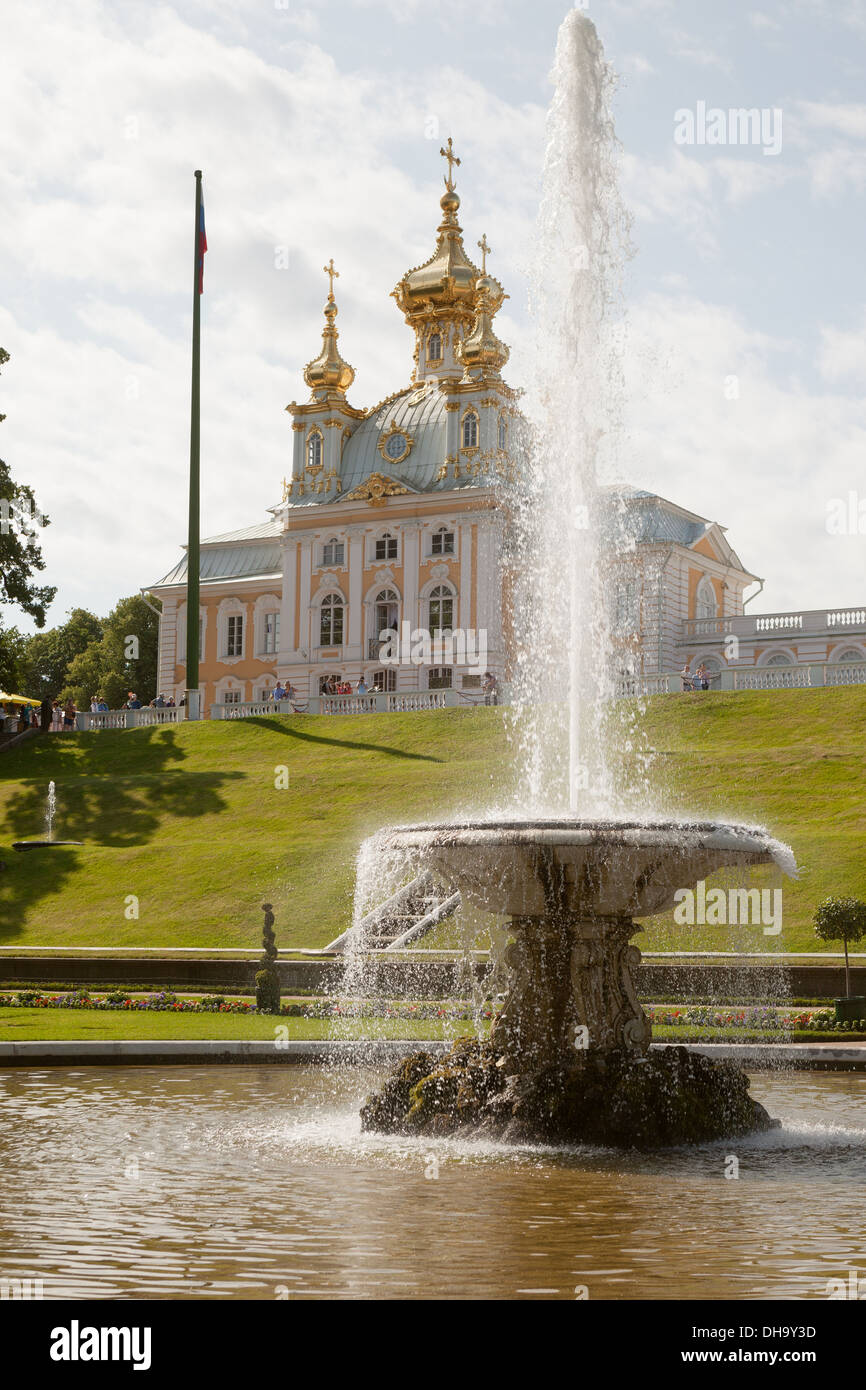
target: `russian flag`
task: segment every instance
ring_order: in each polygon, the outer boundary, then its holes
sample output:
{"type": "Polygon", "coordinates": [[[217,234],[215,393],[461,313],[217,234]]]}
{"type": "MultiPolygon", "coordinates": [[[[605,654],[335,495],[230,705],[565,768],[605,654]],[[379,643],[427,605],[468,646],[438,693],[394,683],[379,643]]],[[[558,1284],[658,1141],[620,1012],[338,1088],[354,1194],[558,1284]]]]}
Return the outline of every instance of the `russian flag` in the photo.
{"type": "Polygon", "coordinates": [[[207,242],[205,226],[205,218],[203,200],[201,201],[200,213],[198,233],[198,268],[199,274],[198,278],[199,294],[203,294],[203,282],[204,256],[207,250],[207,242]]]}

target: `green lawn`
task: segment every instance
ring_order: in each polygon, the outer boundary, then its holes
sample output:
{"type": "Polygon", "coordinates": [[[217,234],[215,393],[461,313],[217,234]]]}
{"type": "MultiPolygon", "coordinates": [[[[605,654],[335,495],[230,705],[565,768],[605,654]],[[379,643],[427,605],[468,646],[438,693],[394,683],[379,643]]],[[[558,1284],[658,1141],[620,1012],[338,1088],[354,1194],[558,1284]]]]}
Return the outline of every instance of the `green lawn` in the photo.
{"type": "Polygon", "coordinates": [[[112,1040],[275,1039],[277,1028],[286,1027],[288,1038],[296,1040],[317,1040],[342,1037],[421,1039],[456,1038],[472,1030],[466,1021],[378,1019],[342,1021],[338,1028],[328,1019],[232,1015],[228,1014],[178,1014],[154,1011],[142,1012],[6,1007],[0,1009],[0,1042],[35,1040],[112,1040]]]}
{"type": "MultiPolygon", "coordinates": [[[[289,1040],[313,1040],[343,1038],[426,1040],[455,1039],[474,1031],[466,1021],[374,1019],[341,1023],[338,1031],[330,1020],[221,1014],[179,1014],[156,1012],[99,1011],[0,1007],[0,1042],[29,1041],[194,1040],[275,1039],[277,1027],[286,1027],[289,1040]]],[[[695,1026],[680,1028],[659,1024],[652,1029],[655,1041],[807,1042],[862,1041],[864,1036],[849,1031],[836,1033],[800,1030],[787,1034],[695,1026]]]]}
{"type": "MultiPolygon", "coordinates": [[[[0,945],[247,946],[260,942],[261,901],[273,902],[280,947],[323,945],[349,922],[356,850],[362,838],[387,823],[434,818],[500,801],[512,773],[502,710],[478,708],[414,714],[341,718],[289,716],[44,738],[27,742],[0,757],[0,945]],[[19,855],[8,851],[14,839],[40,835],[48,780],[57,783],[58,837],[82,840],[82,847],[19,855]],[[289,789],[274,786],[282,766],[289,767],[289,789]],[[128,917],[130,895],[138,899],[138,918],[128,917]]],[[[654,924],[638,941],[644,949],[815,949],[809,920],[818,901],[830,891],[866,896],[866,689],[855,688],[659,697],[644,704],[620,702],[613,714],[651,754],[650,778],[658,801],[673,812],[761,821],[794,846],[804,876],[785,887],[783,936],[769,940],[753,929],[672,928],[671,922],[654,924]]],[[[435,944],[456,940],[446,927],[435,944]]]]}

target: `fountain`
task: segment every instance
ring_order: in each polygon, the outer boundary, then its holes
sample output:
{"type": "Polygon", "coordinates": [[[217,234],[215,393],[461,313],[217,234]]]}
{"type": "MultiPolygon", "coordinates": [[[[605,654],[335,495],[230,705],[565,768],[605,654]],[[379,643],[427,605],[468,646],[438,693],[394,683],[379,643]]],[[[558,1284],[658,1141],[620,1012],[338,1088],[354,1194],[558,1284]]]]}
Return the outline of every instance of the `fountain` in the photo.
{"type": "Polygon", "coordinates": [[[634,919],[672,908],[677,893],[720,869],[773,863],[794,873],[792,853],[761,828],[645,817],[645,788],[618,788],[608,763],[604,729],[615,665],[609,621],[610,538],[618,561],[633,545],[617,517],[604,510],[603,468],[615,465],[620,389],[618,351],[621,266],[629,252],[628,221],[617,188],[618,149],[609,106],[614,79],[591,20],[572,10],[559,31],[533,295],[538,355],[534,401],[539,418],[522,462],[514,543],[515,628],[528,635],[517,662],[513,727],[521,750],[522,805],[516,818],[394,829],[377,836],[378,848],[416,874],[430,871],[465,902],[511,918],[508,995],[488,1041],[462,1039],[444,1059],[422,1052],[408,1059],[361,1111],[365,1129],[428,1133],[481,1132],[519,1141],[593,1142],[646,1147],[707,1140],[773,1126],[767,1112],[749,1096],[747,1079],[735,1064],[715,1062],[679,1047],[650,1050],[651,1027],[636,998],[632,971],[640,959],[634,919]]]}
{"type": "Polygon", "coordinates": [[[55,784],[53,780],[49,782],[46,804],[45,820],[46,834],[45,839],[23,840],[13,842],[12,849],[19,852],[73,845],[79,845],[83,842],[72,840],[55,840],[54,835],[54,823],[56,815],[56,801],[55,784]]]}
{"type": "Polygon", "coordinates": [[[385,833],[382,845],[415,866],[425,865],[479,908],[509,915],[514,939],[504,957],[510,973],[510,990],[487,1043],[463,1040],[441,1062],[422,1052],[404,1063],[379,1096],[369,1099],[361,1114],[366,1128],[447,1133],[471,1128],[513,1140],[585,1141],[643,1146],[702,1141],[772,1126],[765,1109],[749,1098],[747,1081],[738,1068],[674,1048],[648,1055],[652,1029],[636,998],[632,972],[641,955],[631,939],[640,929],[632,919],[672,907],[675,893],[721,868],[774,862],[790,873],[791,851],[759,829],[718,823],[559,820],[419,826],[385,833]]]}

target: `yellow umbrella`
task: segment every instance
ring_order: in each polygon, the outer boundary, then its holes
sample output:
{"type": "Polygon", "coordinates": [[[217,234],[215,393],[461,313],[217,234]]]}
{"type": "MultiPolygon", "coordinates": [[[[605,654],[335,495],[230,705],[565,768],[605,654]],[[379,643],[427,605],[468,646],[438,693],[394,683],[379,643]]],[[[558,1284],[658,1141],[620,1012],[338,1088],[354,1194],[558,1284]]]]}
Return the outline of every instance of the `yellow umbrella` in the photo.
{"type": "Polygon", "coordinates": [[[41,702],[28,697],[8,693],[0,692],[0,703],[28,705],[38,707],[41,702]]]}

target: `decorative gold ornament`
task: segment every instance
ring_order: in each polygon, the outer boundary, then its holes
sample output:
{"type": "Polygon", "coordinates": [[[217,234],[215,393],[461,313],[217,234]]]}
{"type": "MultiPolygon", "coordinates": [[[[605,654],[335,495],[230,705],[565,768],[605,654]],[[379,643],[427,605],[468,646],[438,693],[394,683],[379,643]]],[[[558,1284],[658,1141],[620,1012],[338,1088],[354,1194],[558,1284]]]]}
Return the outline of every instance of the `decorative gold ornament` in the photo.
{"type": "Polygon", "coordinates": [[[403,428],[397,425],[396,419],[392,419],[390,427],[380,435],[377,445],[379,451],[386,463],[397,464],[402,462],[410,453],[415,441],[413,437],[403,428]],[[388,452],[388,441],[399,436],[404,440],[402,449],[397,453],[388,452]]]}
{"type": "Polygon", "coordinates": [[[387,497],[399,495],[409,495],[410,489],[403,484],[386,475],[374,472],[361,484],[345,495],[345,500],[366,500],[370,506],[383,506],[387,497]]]}

